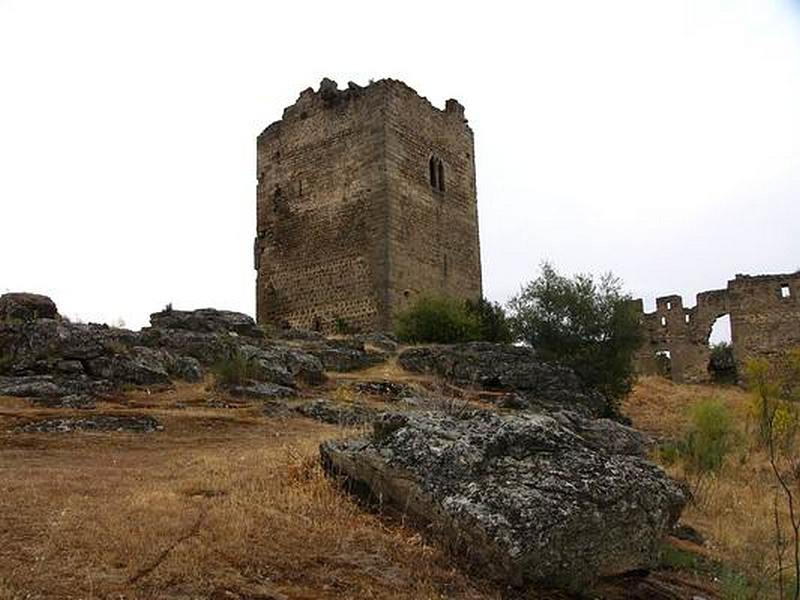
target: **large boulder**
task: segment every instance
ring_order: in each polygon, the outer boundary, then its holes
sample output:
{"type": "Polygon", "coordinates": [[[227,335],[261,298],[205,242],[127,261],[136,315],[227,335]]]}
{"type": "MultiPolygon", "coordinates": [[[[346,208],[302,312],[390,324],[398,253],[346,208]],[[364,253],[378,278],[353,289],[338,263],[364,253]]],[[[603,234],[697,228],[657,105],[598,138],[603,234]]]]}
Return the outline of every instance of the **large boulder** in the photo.
{"type": "Polygon", "coordinates": [[[608,403],[600,393],[586,388],[571,369],[538,360],[534,351],[527,347],[485,342],[473,342],[460,344],[413,347],[400,353],[398,360],[403,368],[413,372],[433,374],[458,384],[492,390],[517,390],[532,404],[550,410],[567,409],[583,413],[587,416],[600,416],[608,413],[608,403]]]}
{"type": "Polygon", "coordinates": [[[385,415],[375,422],[372,438],[324,442],[320,450],[326,471],[346,478],[351,487],[411,517],[423,525],[456,553],[464,556],[484,574],[512,585],[534,584],[584,590],[600,577],[656,566],[661,539],[673,528],[687,500],[687,492],[656,466],[644,458],[629,429],[612,421],[602,421],[602,436],[596,427],[586,423],[579,429],[580,417],[560,418],[545,414],[502,415],[478,410],[460,415],[433,413],[410,415],[385,415]]]}
{"type": "Polygon", "coordinates": [[[56,305],[49,297],[42,295],[30,293],[7,293],[0,296],[0,320],[32,320],[40,318],[50,319],[54,319],[58,317],[58,313],[56,305]]]}
{"type": "Polygon", "coordinates": [[[245,314],[231,311],[208,308],[185,311],[168,308],[163,311],[151,314],[150,321],[152,327],[160,329],[176,329],[207,333],[233,333],[244,336],[253,337],[263,337],[263,332],[251,317],[245,314]]]}

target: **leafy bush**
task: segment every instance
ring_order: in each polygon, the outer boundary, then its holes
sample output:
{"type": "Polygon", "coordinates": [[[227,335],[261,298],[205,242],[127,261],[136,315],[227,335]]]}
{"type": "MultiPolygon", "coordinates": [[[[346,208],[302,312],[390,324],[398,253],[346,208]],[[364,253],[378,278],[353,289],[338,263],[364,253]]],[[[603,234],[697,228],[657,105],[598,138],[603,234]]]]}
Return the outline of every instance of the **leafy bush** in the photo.
{"type": "Polygon", "coordinates": [[[544,263],[539,277],[527,284],[509,304],[511,330],[514,337],[531,345],[543,360],[559,362],[572,368],[585,383],[600,390],[611,400],[618,399],[630,392],[634,378],[633,358],[642,341],[642,334],[638,316],[633,307],[630,296],[622,292],[620,280],[609,273],[596,282],[591,275],[577,275],[570,279],[561,275],[550,264],[544,263]]]}
{"type": "Polygon", "coordinates": [[[396,316],[395,333],[401,341],[409,343],[454,343],[478,340],[481,334],[481,322],[474,312],[470,310],[464,302],[443,296],[422,296],[414,303],[396,316]]]}
{"type": "Polygon", "coordinates": [[[212,371],[216,385],[241,385],[245,383],[256,375],[254,366],[243,356],[237,352],[227,358],[219,361],[213,366],[212,371]]]}
{"type": "Polygon", "coordinates": [[[792,448],[800,432],[800,406],[796,400],[798,391],[797,372],[800,365],[800,353],[791,350],[782,360],[772,363],[762,358],[750,359],[745,365],[745,379],[752,394],[751,412],[756,422],[757,442],[766,447],[771,441],[786,449],[792,448]]]}
{"type": "Polygon", "coordinates": [[[504,308],[498,303],[490,301],[482,297],[478,301],[467,301],[467,307],[468,311],[475,315],[479,323],[479,339],[483,341],[494,342],[509,342],[513,339],[510,328],[504,308]]]}
{"type": "Polygon", "coordinates": [[[728,406],[719,400],[707,399],[699,402],[693,406],[690,412],[690,426],[679,448],[679,453],[688,472],[701,474],[718,472],[724,464],[726,458],[736,445],[738,436],[732,414],[728,406]]]}

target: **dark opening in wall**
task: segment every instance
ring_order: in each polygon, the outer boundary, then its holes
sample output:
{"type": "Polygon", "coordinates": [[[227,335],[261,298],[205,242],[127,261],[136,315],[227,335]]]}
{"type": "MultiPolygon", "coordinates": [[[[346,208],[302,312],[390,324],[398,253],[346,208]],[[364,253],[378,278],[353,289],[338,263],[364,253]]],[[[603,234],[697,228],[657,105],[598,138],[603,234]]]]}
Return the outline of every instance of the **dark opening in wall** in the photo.
{"type": "Polygon", "coordinates": [[[780,292],[781,294],[781,298],[789,298],[791,295],[791,291],[788,284],[783,284],[782,283],[780,292]]]}
{"type": "Polygon", "coordinates": [[[445,170],[443,161],[434,155],[432,155],[429,160],[429,175],[431,187],[438,191],[445,192],[445,170]]]}
{"type": "Polygon", "coordinates": [[[669,350],[655,351],[655,358],[656,372],[660,375],[666,377],[671,377],[671,354],[669,350]]]}

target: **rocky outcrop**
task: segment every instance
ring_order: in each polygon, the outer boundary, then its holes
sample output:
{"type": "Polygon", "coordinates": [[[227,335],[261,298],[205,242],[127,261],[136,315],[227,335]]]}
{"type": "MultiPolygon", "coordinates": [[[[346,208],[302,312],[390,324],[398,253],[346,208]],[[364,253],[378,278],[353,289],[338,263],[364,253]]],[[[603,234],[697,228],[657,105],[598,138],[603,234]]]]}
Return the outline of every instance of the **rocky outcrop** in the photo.
{"type": "Polygon", "coordinates": [[[26,321],[41,318],[54,319],[58,317],[58,313],[56,305],[49,297],[43,295],[28,293],[7,293],[0,296],[0,321],[5,320],[21,320],[26,321]]]}
{"type": "Polygon", "coordinates": [[[477,411],[456,415],[437,413],[410,415],[386,415],[376,420],[371,438],[324,442],[320,449],[326,471],[345,478],[351,488],[417,520],[455,552],[466,557],[486,575],[515,586],[530,583],[584,590],[600,577],[655,566],[661,540],[674,526],[687,499],[687,492],[644,458],[635,432],[613,421],[584,419],[575,415],[521,414],[513,416],[477,411]]]}
{"type": "MultiPolygon", "coordinates": [[[[170,384],[175,379],[200,381],[205,369],[230,359],[241,359],[247,362],[249,383],[245,388],[262,383],[294,389],[298,379],[314,384],[326,380],[321,359],[293,344],[266,339],[249,316],[234,312],[203,309],[197,311],[167,311],[153,314],[153,326],[137,332],[94,324],[74,324],[64,320],[47,318],[15,319],[0,322],[0,377],[0,394],[20,396],[45,401],[53,405],[88,406],[98,390],[108,391],[125,384],[149,386],[170,384]]],[[[263,396],[263,388],[252,393],[263,396]]],[[[275,396],[273,388],[268,395],[275,396]]]]}
{"type": "Polygon", "coordinates": [[[205,333],[232,333],[243,336],[259,338],[264,336],[263,332],[251,317],[242,313],[208,308],[185,311],[168,308],[163,311],[151,314],[150,319],[151,326],[158,329],[177,330],[182,330],[205,333]]]}
{"type": "Polygon", "coordinates": [[[587,389],[570,369],[538,360],[534,351],[526,347],[484,342],[474,342],[462,344],[426,346],[407,349],[398,356],[401,367],[413,372],[433,374],[460,385],[475,386],[490,390],[514,390],[525,398],[530,407],[538,407],[550,410],[568,409],[589,416],[600,416],[608,413],[608,403],[600,393],[587,389]]]}
{"type": "Polygon", "coordinates": [[[304,346],[305,350],[319,358],[326,370],[340,372],[360,370],[385,361],[387,357],[385,353],[366,349],[362,341],[355,339],[331,339],[320,342],[309,343],[304,346]]]}

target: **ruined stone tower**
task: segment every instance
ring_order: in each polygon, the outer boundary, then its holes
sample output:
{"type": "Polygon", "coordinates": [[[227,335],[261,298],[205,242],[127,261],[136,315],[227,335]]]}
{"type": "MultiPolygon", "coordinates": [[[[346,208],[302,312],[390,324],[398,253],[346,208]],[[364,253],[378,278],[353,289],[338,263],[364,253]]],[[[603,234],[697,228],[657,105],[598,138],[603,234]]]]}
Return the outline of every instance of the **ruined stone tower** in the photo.
{"type": "Polygon", "coordinates": [[[336,83],[325,79],[318,90],[303,90],[295,104],[285,109],[282,119],[270,125],[257,138],[257,234],[254,251],[257,274],[257,318],[260,323],[276,323],[330,332],[345,326],[365,330],[390,330],[392,315],[423,292],[475,300],[482,294],[473,141],[473,135],[464,116],[464,107],[450,99],[441,111],[400,81],[384,79],[362,88],[351,83],[346,90],[338,90],[336,83]]]}

